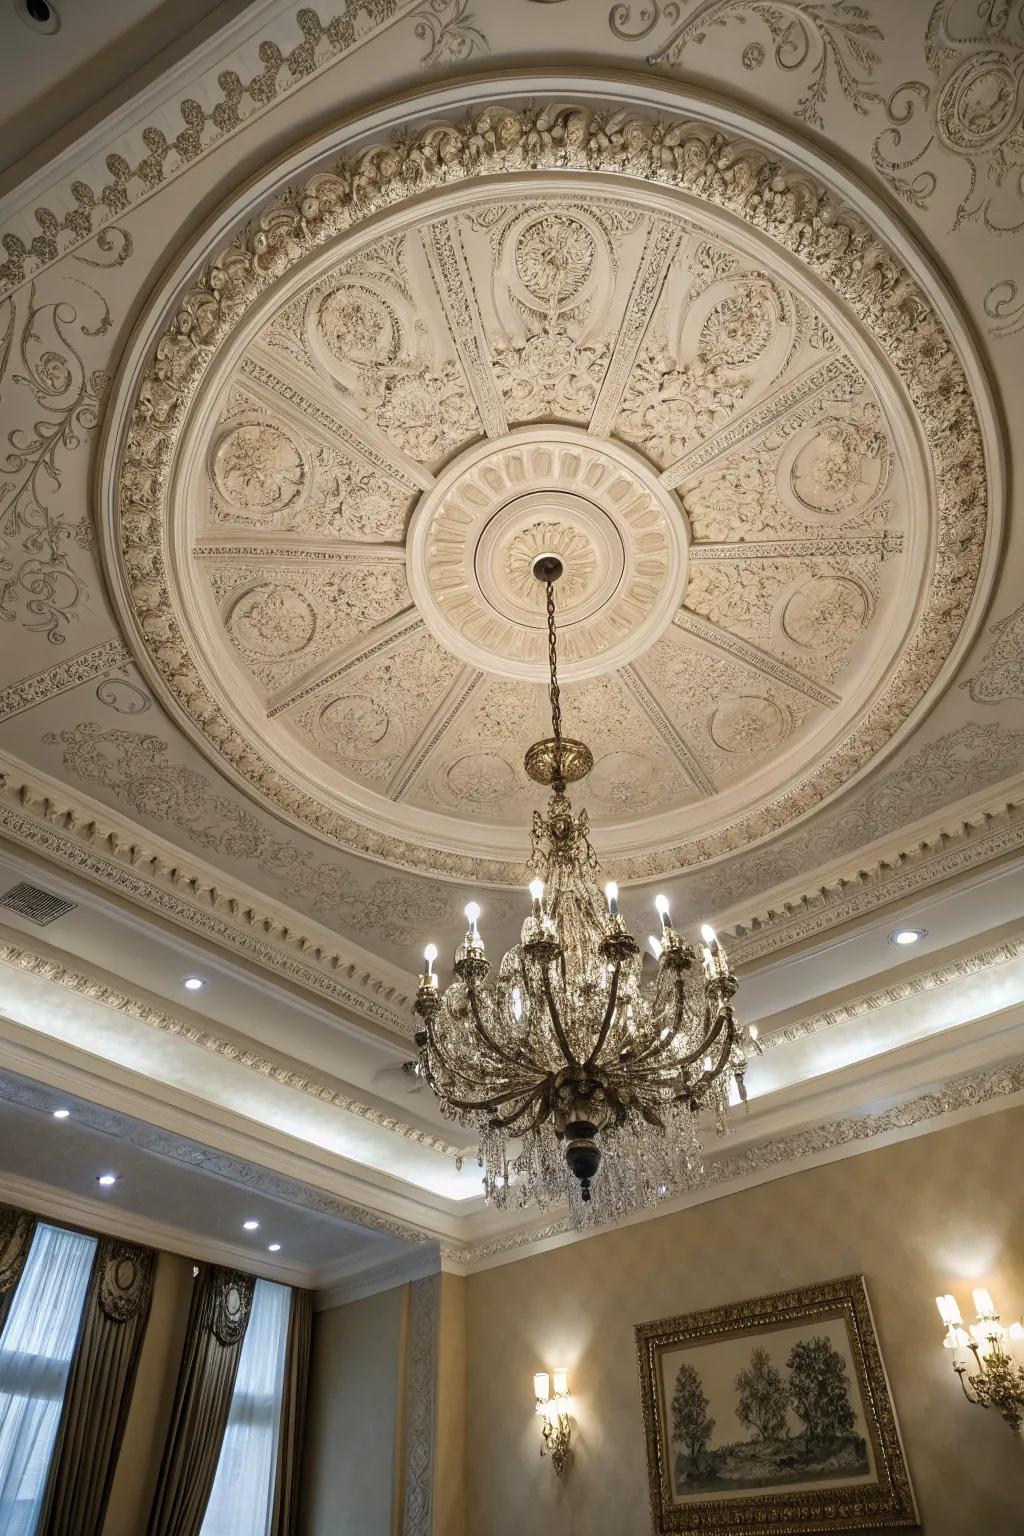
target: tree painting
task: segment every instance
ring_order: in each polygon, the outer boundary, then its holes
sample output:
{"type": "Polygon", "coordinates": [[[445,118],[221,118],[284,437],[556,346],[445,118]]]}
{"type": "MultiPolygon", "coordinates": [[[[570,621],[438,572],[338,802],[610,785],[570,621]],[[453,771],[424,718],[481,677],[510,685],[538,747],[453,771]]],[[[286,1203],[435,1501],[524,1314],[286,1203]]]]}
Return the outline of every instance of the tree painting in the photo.
{"type": "Polygon", "coordinates": [[[685,1446],[691,1469],[698,1469],[705,1457],[706,1449],[716,1422],[709,1414],[709,1403],[703,1389],[700,1375],[693,1366],[684,1363],[678,1371],[672,1403],[673,1439],[685,1446]]]}
{"type": "Polygon", "coordinates": [[[736,1416],[745,1427],[753,1431],[764,1441],[783,1439],[788,1436],[787,1415],[789,1396],[781,1374],[772,1363],[767,1351],[761,1347],[756,1347],[751,1356],[750,1366],[737,1373],[734,1384],[737,1395],[736,1416]]]}
{"type": "Polygon", "coordinates": [[[849,1397],[850,1388],[845,1361],[824,1336],[796,1341],[786,1361],[789,1372],[789,1396],[793,1409],[804,1425],[807,1445],[820,1447],[851,1432],[855,1424],[855,1415],[849,1397]]]}

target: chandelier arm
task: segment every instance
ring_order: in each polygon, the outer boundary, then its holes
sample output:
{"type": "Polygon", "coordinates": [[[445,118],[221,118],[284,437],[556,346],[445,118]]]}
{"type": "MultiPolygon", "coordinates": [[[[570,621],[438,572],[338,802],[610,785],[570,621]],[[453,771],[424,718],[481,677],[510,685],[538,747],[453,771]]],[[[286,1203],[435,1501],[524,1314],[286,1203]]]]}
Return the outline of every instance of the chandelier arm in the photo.
{"type": "Polygon", "coordinates": [[[450,1107],[464,1111],[486,1112],[517,1098],[529,1098],[537,1089],[517,1087],[492,1096],[488,1100],[478,1101],[454,1099],[446,1094],[445,1103],[450,1107]]]}
{"type": "Polygon", "coordinates": [[[615,960],[609,991],[609,998],[602,1022],[593,1048],[584,1065],[589,1067],[594,1065],[607,1039],[615,1013],[617,1005],[617,997],[621,965],[621,960],[615,960]]]}
{"type": "Polygon", "coordinates": [[[543,986],[545,998],[557,1041],[567,1064],[574,1067],[579,1064],[567,1040],[555,1002],[552,990],[549,967],[545,966],[543,973],[543,986]]]}
{"type": "MultiPolygon", "coordinates": [[[[494,1118],[491,1122],[492,1129],[509,1129],[514,1127],[517,1120],[526,1114],[533,1100],[544,1095],[546,1084],[540,1082],[518,1108],[512,1111],[508,1115],[494,1118]]],[[[534,1130],[547,1118],[547,1113],[541,1104],[534,1115],[529,1129],[534,1130]]]]}
{"type": "Polygon", "coordinates": [[[465,1082],[483,1088],[487,1087],[486,1080],[474,1076],[464,1068],[453,1062],[441,1047],[437,1036],[432,1026],[432,1022],[428,1018],[427,1023],[428,1047],[434,1051],[445,1068],[452,1076],[465,1082]]]}
{"type": "Polygon", "coordinates": [[[972,1396],[968,1388],[966,1374],[966,1370],[959,1370],[957,1373],[960,1379],[961,1386],[968,1402],[975,1406],[981,1405],[981,1399],[977,1396],[972,1396]]]}
{"type": "Polygon", "coordinates": [[[543,1073],[543,1068],[527,1057],[506,1052],[496,1041],[483,1023],[475,984],[471,981],[466,985],[475,1027],[479,1035],[496,1056],[508,1065],[536,1073],[543,1073]]]}
{"type": "Polygon", "coordinates": [[[702,1086],[716,1081],[726,1069],[734,1040],[734,1034],[731,1028],[726,1031],[726,1038],[717,1063],[711,1070],[705,1069],[695,1080],[688,1091],[692,1094],[702,1086]]]}

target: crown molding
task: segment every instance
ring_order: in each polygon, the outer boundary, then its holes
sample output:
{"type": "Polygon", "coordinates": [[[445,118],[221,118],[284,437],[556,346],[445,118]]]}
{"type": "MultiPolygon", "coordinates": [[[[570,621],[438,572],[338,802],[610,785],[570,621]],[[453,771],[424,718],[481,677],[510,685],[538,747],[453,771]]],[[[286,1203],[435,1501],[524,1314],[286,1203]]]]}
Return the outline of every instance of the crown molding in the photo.
{"type": "Polygon", "coordinates": [[[209,1238],[189,1230],[151,1219],[35,1180],[0,1172],[0,1199],[37,1215],[94,1233],[113,1236],[192,1259],[223,1265],[288,1285],[310,1287],[316,1284],[316,1269],[255,1254],[251,1249],[209,1238]]]}
{"type": "Polygon", "coordinates": [[[0,923],[0,966],[8,966],[122,1014],[163,1033],[174,1036],[278,1084],[366,1120],[380,1128],[453,1159],[461,1157],[466,1148],[453,1145],[435,1133],[410,1124],[337,1088],[334,1084],[300,1070],[284,1056],[254,1046],[248,1038],[221,1025],[222,1034],[208,1028],[208,1021],[192,1010],[167,1008],[162,1000],[95,967],[78,968],[84,964],[76,958],[75,966],[65,964],[62,953],[47,944],[27,944],[25,935],[0,923]]]}
{"type": "Polygon", "coordinates": [[[766,1050],[797,1041],[819,1032],[866,1016],[875,1011],[942,988],[1001,966],[1024,955],[1024,936],[1015,923],[1017,931],[998,941],[958,955],[944,963],[914,970],[909,966],[903,968],[903,974],[883,987],[863,991],[826,1009],[789,1022],[773,1021],[772,1017],[759,1021],[759,1047],[766,1050]]]}
{"type": "Polygon", "coordinates": [[[315,1277],[316,1295],[314,1305],[316,1311],[323,1311],[377,1294],[440,1273],[443,1267],[438,1246],[431,1244],[395,1259],[335,1265],[318,1270],[315,1277]]]}
{"type": "Polygon", "coordinates": [[[414,1031],[410,977],[406,972],[248,886],[231,879],[89,797],[0,752],[0,832],[65,869],[74,870],[128,900],[224,947],[353,1013],[358,1018],[410,1037],[414,1031]]]}
{"type": "Polygon", "coordinates": [[[461,1275],[519,1260],[544,1251],[721,1198],[758,1185],[915,1136],[940,1131],[973,1117],[1024,1106],[1024,1056],[1018,1055],[1003,1062],[958,1075],[926,1091],[891,1098],[880,1108],[824,1120],[811,1127],[770,1137],[734,1152],[707,1156],[702,1186],[648,1211],[582,1231],[572,1229],[567,1216],[561,1215],[539,1227],[500,1234],[458,1245],[441,1245],[442,1268],[461,1275]]]}
{"type": "Polygon", "coordinates": [[[933,886],[961,877],[1024,847],[1024,775],[1019,775],[962,800],[885,838],[759,895],[755,907],[746,901],[716,914],[714,926],[730,937],[729,954],[736,963],[750,964],[933,886]]]}
{"type": "Polygon", "coordinates": [[[422,0],[338,0],[326,21],[291,0],[257,0],[89,129],[77,135],[71,122],[55,138],[74,137],[4,196],[2,219],[6,261],[0,265],[0,297],[30,280],[176,179],[221,143],[253,124],[276,104],[414,12],[422,0]],[[199,127],[194,119],[201,102],[199,127]]]}

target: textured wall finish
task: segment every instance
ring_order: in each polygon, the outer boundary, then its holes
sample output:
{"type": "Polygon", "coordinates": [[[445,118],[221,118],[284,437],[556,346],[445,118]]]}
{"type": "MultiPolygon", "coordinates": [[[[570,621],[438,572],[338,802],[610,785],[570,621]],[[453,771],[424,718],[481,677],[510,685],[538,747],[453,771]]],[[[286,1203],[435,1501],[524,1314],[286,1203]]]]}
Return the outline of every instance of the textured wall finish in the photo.
{"type": "Polygon", "coordinates": [[[850,1273],[864,1273],[927,1536],[960,1536],[974,1526],[990,1536],[1017,1536],[1020,1510],[1020,1447],[1000,1421],[964,1403],[942,1347],[933,1295],[985,1282],[1009,1312],[1024,1301],[1024,1247],[1014,1169],[1024,1128],[1024,1110],[1016,1108],[931,1136],[806,1172],[706,1205],[472,1276],[467,1281],[468,1422],[486,1427],[467,1458],[468,1528],[477,1536],[517,1536],[524,1530],[586,1530],[623,1536],[647,1536],[651,1526],[632,1324],[850,1273]],[[539,1457],[530,1389],[532,1371],[567,1364],[576,1405],[575,1458],[570,1478],[560,1485],[539,1457]]]}

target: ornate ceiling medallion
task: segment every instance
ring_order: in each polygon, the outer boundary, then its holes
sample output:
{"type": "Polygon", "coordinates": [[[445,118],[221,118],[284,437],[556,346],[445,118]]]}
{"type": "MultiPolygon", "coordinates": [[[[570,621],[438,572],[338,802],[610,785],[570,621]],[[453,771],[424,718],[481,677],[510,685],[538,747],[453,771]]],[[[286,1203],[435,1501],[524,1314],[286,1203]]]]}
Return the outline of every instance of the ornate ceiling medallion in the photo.
{"type": "Polygon", "coordinates": [[[546,552],[560,556],[565,566],[559,618],[563,679],[574,680],[604,674],[642,654],[670,625],[686,583],[686,525],[680,502],[636,452],[614,442],[600,443],[581,429],[545,423],[469,449],[450,465],[416,507],[407,539],[407,576],[411,593],[429,629],[443,646],[471,665],[502,676],[544,682],[549,667],[543,594],[532,572],[535,559],[546,552]]]}
{"type": "Polygon", "coordinates": [[[581,794],[614,875],[641,879],[719,857],[788,826],[861,775],[926,706],[981,599],[989,494],[981,426],[959,352],[923,287],[877,234],[809,174],[702,120],[655,120],[641,111],[500,105],[369,148],[280,192],[229,246],[211,255],[115,403],[100,482],[114,491],[103,533],[110,585],[139,665],[187,731],[227,774],[285,817],[354,852],[426,873],[512,884],[523,871],[518,827],[537,796],[520,752],[543,718],[544,620],[527,576],[538,552],[566,563],[562,640],[566,692],[597,759],[581,794]],[[483,859],[464,854],[468,816],[483,859]]]}

